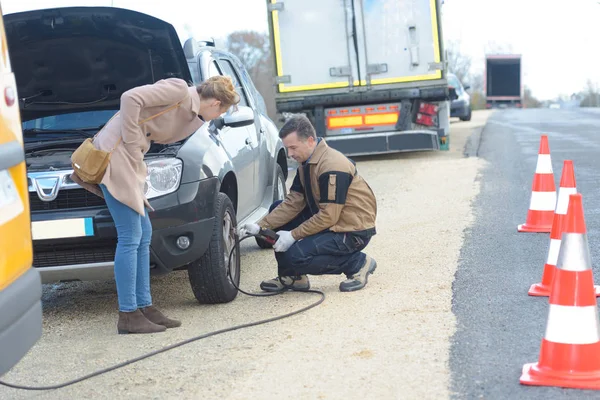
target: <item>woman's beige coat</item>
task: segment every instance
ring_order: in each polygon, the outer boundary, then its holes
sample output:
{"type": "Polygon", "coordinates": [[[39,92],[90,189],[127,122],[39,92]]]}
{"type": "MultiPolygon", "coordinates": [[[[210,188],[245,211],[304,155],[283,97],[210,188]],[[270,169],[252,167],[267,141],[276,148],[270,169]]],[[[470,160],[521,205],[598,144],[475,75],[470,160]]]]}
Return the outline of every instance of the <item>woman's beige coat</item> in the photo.
{"type": "MultiPolygon", "coordinates": [[[[144,186],[148,170],[143,158],[150,146],[150,141],[162,144],[176,142],[189,136],[199,129],[204,122],[198,117],[200,98],[194,86],[189,88],[185,81],[177,78],[168,78],[152,84],[137,87],[125,92],[121,97],[120,111],[103,127],[94,140],[95,147],[101,150],[110,151],[114,148],[110,161],[102,182],[114,198],[133,209],[141,215],[145,215],[145,206],[152,210],[144,194],[144,186]],[[161,113],[164,113],[146,122],[143,121],[161,113]],[[168,108],[178,103],[178,106],[165,112],[168,108]]],[[[92,192],[102,196],[99,186],[83,183],[74,173],[72,178],[83,187],[92,192]]]]}

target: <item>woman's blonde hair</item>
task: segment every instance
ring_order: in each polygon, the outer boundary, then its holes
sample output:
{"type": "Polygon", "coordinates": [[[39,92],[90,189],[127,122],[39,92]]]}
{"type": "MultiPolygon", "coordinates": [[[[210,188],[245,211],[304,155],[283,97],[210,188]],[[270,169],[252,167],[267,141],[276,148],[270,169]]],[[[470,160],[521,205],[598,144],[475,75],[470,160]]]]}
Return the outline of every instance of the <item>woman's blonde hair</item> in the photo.
{"type": "Polygon", "coordinates": [[[221,102],[221,104],[224,108],[228,108],[233,105],[238,104],[240,100],[239,96],[236,92],[232,79],[227,76],[213,76],[195,87],[202,99],[208,99],[213,98],[221,102]]]}

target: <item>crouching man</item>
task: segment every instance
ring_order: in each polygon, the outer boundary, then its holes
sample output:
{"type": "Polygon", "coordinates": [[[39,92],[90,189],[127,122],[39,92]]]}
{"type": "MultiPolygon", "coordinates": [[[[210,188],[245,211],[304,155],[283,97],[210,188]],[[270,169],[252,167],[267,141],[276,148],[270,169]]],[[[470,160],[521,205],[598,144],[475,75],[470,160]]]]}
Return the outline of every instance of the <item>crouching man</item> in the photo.
{"type": "Polygon", "coordinates": [[[278,277],[261,282],[261,290],[272,292],[287,289],[303,291],[310,288],[308,275],[345,274],[347,279],[340,283],[339,289],[343,292],[360,290],[366,285],[368,277],[376,268],[375,260],[362,252],[376,232],[375,226],[377,206],[374,193],[364,179],[358,174],[355,164],[340,152],[328,146],[323,138],[317,138],[314,128],[304,115],[295,115],[284,125],[279,134],[291,157],[300,164],[289,193],[284,200],[271,205],[270,213],[256,224],[245,224],[240,231],[240,236],[259,233],[260,227],[275,230],[279,237],[274,247],[278,268],[278,277]]]}

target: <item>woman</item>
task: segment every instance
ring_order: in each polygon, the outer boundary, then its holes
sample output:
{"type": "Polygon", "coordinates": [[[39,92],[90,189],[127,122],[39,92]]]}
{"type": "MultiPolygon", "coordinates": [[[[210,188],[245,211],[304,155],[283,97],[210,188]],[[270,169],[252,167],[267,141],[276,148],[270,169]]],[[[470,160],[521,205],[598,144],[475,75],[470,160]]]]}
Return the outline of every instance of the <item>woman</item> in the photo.
{"type": "Polygon", "coordinates": [[[148,151],[151,141],[162,144],[177,142],[196,132],[204,122],[218,117],[240,101],[230,77],[215,76],[195,87],[188,87],[185,81],[177,78],[164,79],[152,84],[131,89],[122,95],[120,109],[98,134],[94,140],[95,147],[101,150],[112,151],[110,162],[100,185],[100,191],[97,186],[83,183],[76,175],[72,176],[80,185],[104,198],[116,226],[118,239],[114,263],[119,308],[118,333],[153,333],[180,326],[181,322],[166,317],[152,305],[150,286],[149,248],[152,231],[147,209],[153,210],[145,197],[144,188],[147,172],[144,155],[148,151]]]}

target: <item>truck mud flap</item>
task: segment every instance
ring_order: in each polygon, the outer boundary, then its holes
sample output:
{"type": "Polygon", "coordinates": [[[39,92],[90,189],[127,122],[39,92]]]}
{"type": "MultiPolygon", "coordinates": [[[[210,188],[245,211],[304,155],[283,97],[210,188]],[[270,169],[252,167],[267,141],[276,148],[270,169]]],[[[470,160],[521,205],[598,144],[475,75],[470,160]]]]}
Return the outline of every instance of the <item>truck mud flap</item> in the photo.
{"type": "Polygon", "coordinates": [[[438,135],[439,141],[438,139],[439,146],[439,150],[444,151],[448,151],[449,149],[450,140],[450,136],[445,133],[447,132],[443,129],[438,129],[438,135]]]}
{"type": "Polygon", "coordinates": [[[425,151],[431,151],[440,150],[440,143],[438,135],[424,132],[413,132],[409,133],[402,133],[387,135],[363,135],[353,138],[338,139],[330,137],[325,137],[329,146],[336,149],[346,155],[363,155],[402,152],[425,151]]]}

